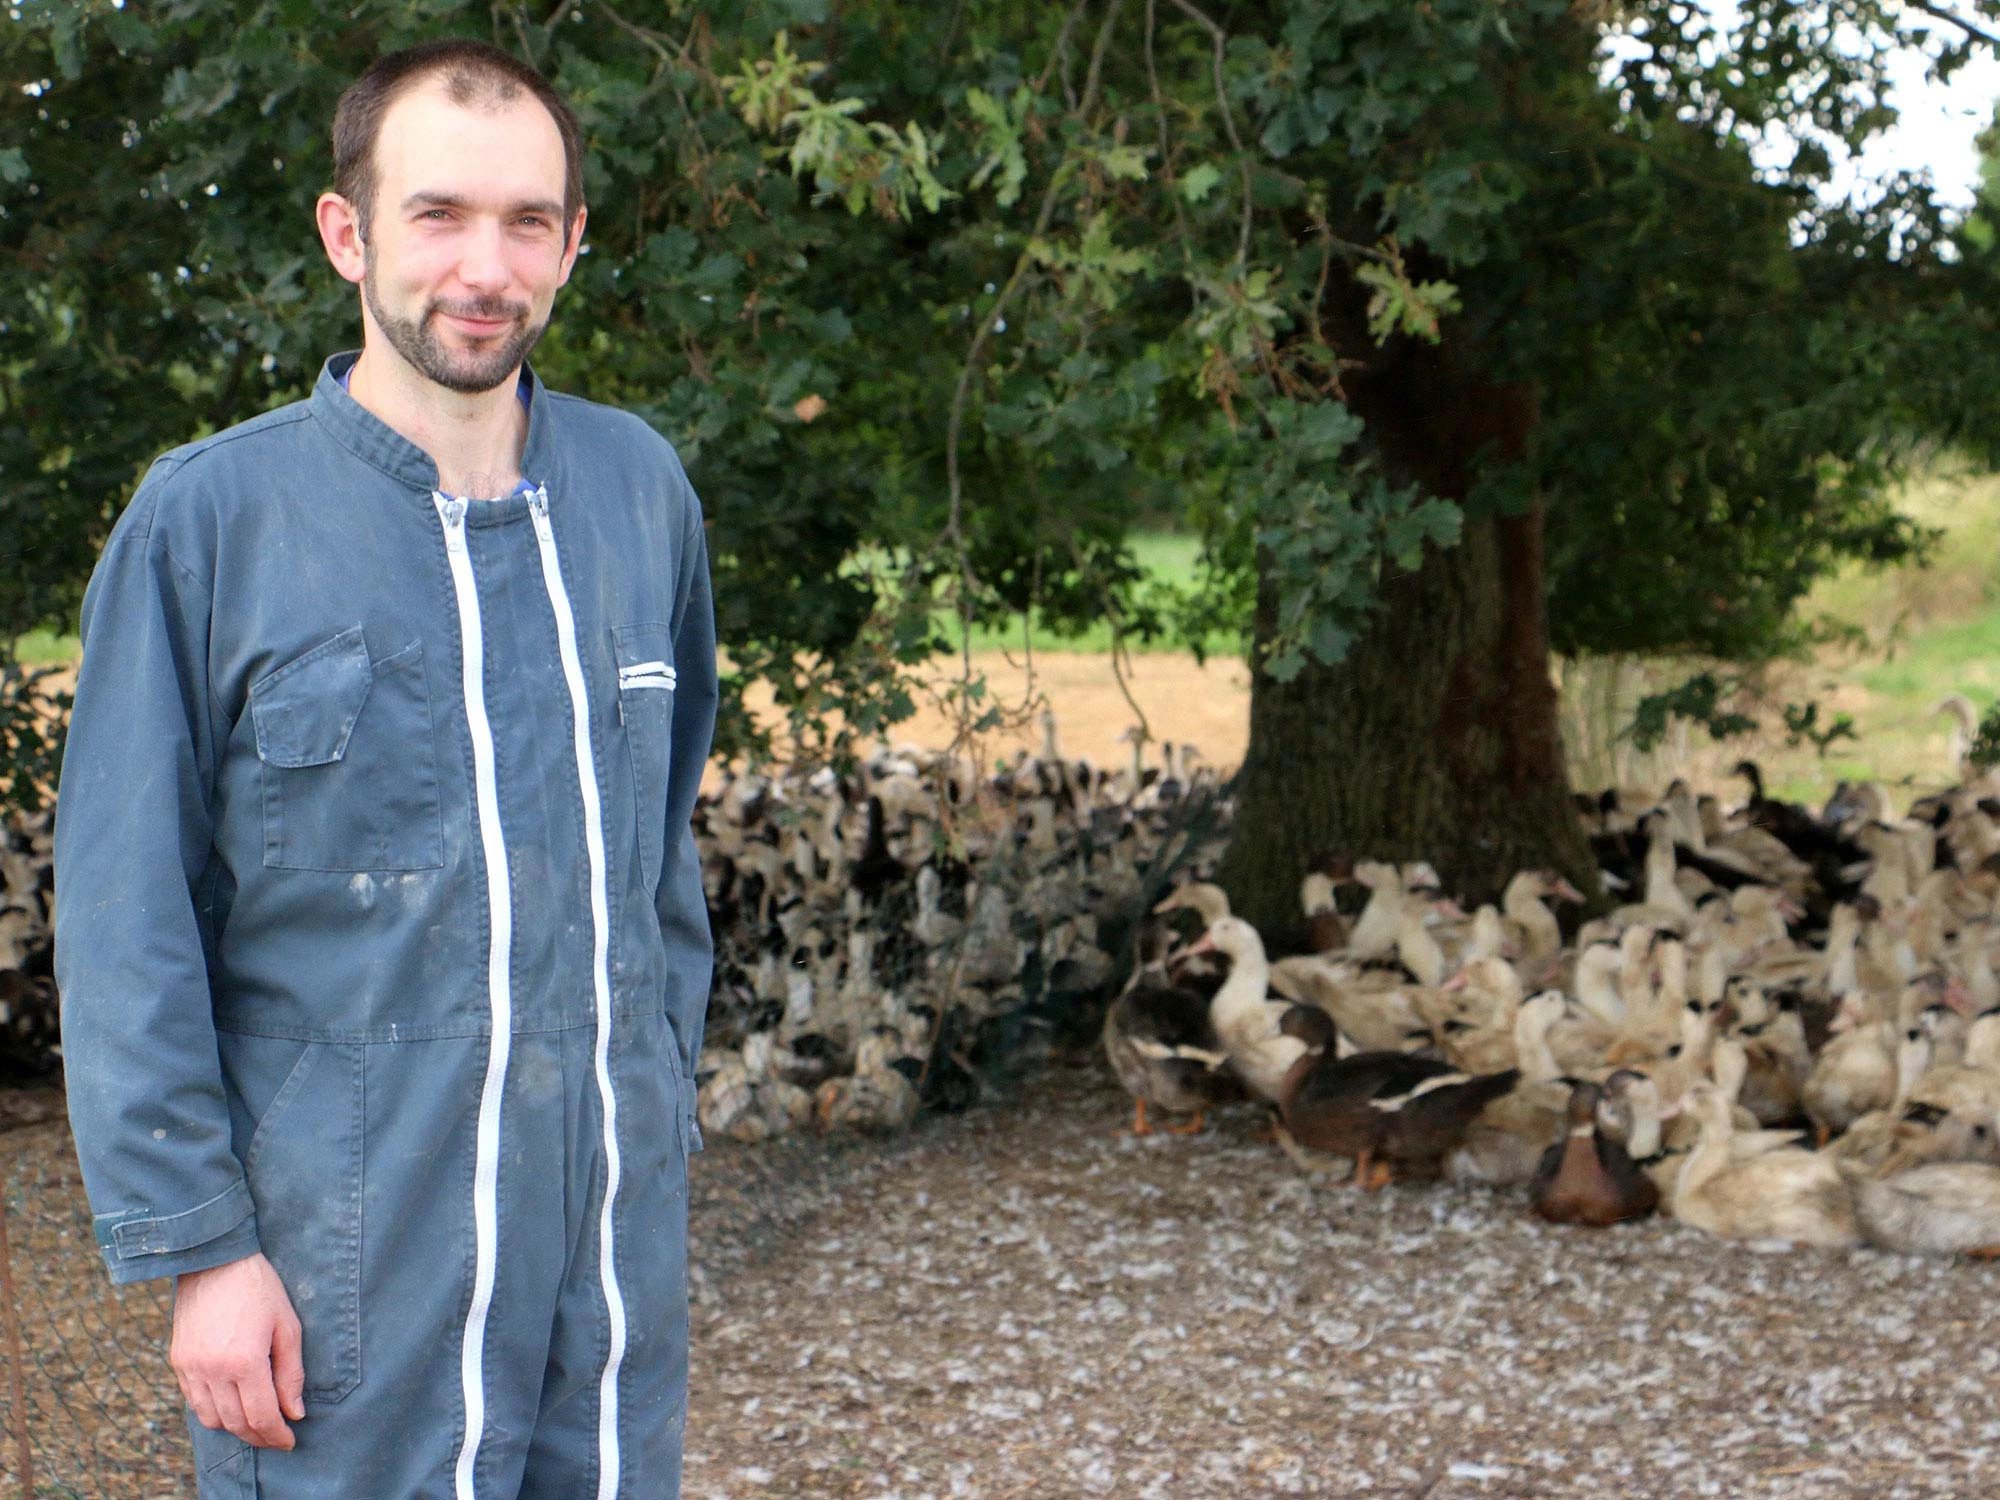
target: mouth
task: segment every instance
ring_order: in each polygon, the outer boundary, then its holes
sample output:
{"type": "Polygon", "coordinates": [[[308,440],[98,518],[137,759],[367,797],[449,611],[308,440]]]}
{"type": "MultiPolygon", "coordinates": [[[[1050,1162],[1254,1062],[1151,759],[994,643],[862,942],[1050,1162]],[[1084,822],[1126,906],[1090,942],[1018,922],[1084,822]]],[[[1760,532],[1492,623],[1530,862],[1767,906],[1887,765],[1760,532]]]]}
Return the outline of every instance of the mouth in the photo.
{"type": "Polygon", "coordinates": [[[463,333],[473,338],[484,338],[502,335],[515,326],[517,319],[513,317],[496,317],[461,314],[438,308],[438,316],[463,333]]]}

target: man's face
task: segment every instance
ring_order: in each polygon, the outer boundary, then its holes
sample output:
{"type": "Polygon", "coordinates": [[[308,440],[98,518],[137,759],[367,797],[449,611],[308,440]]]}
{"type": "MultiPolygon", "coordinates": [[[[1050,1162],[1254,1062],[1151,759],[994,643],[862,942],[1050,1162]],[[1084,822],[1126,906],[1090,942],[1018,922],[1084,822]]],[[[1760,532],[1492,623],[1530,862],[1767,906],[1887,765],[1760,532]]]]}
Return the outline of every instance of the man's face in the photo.
{"type": "Polygon", "coordinates": [[[583,223],[563,224],[564,153],[557,126],[542,104],[526,93],[507,105],[452,103],[440,80],[414,86],[389,106],[375,147],[376,185],[366,244],[363,290],[365,313],[391,347],[428,379],[455,392],[476,393],[497,387],[522,364],[546,327],[557,288],[568,280],[583,223]]]}

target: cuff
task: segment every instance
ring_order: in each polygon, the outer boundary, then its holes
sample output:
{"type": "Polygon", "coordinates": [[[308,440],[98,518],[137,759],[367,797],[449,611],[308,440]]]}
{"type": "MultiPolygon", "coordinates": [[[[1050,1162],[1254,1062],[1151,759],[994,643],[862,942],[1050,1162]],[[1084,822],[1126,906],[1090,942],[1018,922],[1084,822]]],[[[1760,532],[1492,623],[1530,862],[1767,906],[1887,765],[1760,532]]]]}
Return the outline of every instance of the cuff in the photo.
{"type": "Polygon", "coordinates": [[[123,1284],[210,1268],[255,1254],[259,1247],[253,1202],[244,1182],[239,1179],[217,1196],[182,1213],[157,1217],[148,1208],[97,1216],[93,1222],[94,1234],[114,1284],[123,1284]]]}

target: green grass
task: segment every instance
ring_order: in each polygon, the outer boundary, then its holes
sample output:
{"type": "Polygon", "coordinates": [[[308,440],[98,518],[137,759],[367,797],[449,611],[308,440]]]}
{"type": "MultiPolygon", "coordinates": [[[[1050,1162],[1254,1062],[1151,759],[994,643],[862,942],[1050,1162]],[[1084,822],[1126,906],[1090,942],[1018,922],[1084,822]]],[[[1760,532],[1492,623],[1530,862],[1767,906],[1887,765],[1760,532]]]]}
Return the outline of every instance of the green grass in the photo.
{"type": "MultiPolygon", "coordinates": [[[[1758,734],[1717,746],[1697,731],[1675,753],[1628,759],[1624,779],[1648,786],[1680,773],[1706,786],[1721,786],[1729,766],[1746,755],[1762,762],[1775,794],[1807,801],[1822,800],[1840,780],[1875,779],[1898,789],[1899,800],[1946,781],[1950,720],[1931,711],[1947,693],[1964,693],[1981,712],[2000,698],[2000,475],[1975,474],[1948,460],[1911,479],[1896,503],[1904,513],[1943,532],[1927,565],[1871,570],[1851,565],[1814,588],[1802,612],[1857,632],[1864,644],[1826,647],[1809,663],[1775,666],[1744,708],[1763,724],[1758,734]],[[1823,723],[1838,711],[1851,715],[1859,739],[1840,741],[1822,757],[1809,745],[1787,746],[1781,716],[1783,704],[1819,701],[1823,723]]],[[[1650,662],[1638,666],[1653,689],[1678,680],[1694,668],[1684,663],[1650,662]]]]}
{"type": "MultiPolygon", "coordinates": [[[[1195,585],[1201,544],[1195,537],[1168,533],[1138,533],[1128,543],[1136,564],[1151,581],[1185,590],[1195,585]]],[[[1052,628],[1037,615],[1028,636],[1035,651],[1101,655],[1111,651],[1113,632],[1108,620],[1095,621],[1079,632],[1067,633],[1052,628]]],[[[970,643],[975,651],[1022,651],[1024,640],[1022,623],[1016,620],[1004,627],[974,626],[970,643]]],[[[1241,654],[1245,644],[1236,633],[1214,632],[1203,643],[1208,655],[1241,654]]],[[[937,609],[933,618],[939,634],[956,650],[960,635],[959,620],[949,609],[937,609]]],[[[1185,650],[1181,640],[1169,637],[1146,643],[1129,639],[1127,647],[1136,654],[1185,650]]]]}
{"type": "Polygon", "coordinates": [[[80,659],[81,645],[78,637],[68,634],[59,635],[46,631],[34,631],[17,638],[15,645],[16,658],[22,665],[30,667],[71,664],[80,659]]]}

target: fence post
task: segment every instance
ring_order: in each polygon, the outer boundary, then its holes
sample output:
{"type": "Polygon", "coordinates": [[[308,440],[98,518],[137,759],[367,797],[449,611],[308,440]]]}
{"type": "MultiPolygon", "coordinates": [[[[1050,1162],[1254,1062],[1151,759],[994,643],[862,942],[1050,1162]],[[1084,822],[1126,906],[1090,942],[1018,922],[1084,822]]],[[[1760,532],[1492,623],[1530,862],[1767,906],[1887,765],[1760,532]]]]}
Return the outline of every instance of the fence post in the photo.
{"type": "Polygon", "coordinates": [[[10,1383],[10,1402],[13,1415],[13,1437],[16,1449],[22,1500],[32,1500],[34,1492],[25,1387],[24,1362],[16,1293],[11,1266],[11,1250],[7,1230],[7,1204],[4,1184],[0,1184],[0,1354],[4,1354],[10,1383]]]}

